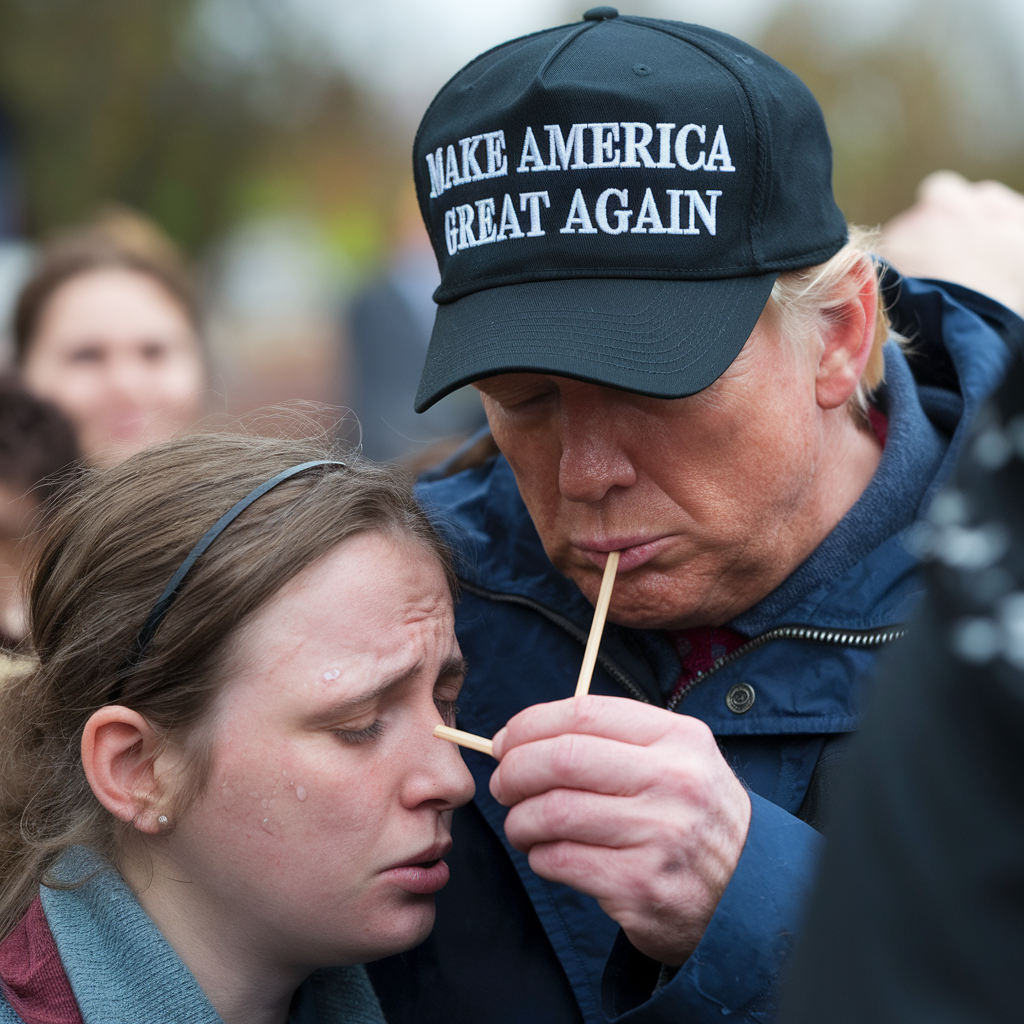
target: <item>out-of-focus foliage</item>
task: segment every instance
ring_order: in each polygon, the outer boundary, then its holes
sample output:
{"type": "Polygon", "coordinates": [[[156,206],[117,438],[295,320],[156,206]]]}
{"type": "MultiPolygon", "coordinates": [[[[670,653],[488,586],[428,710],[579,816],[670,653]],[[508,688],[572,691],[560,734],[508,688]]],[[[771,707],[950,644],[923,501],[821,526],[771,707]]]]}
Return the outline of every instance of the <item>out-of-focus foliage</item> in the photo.
{"type": "Polygon", "coordinates": [[[801,2],[782,9],[755,44],[797,73],[813,91],[824,110],[834,148],[834,183],[837,201],[852,223],[877,224],[912,204],[917,183],[929,172],[946,167],[973,179],[996,178],[1024,190],[1024,90],[1015,49],[1007,42],[995,13],[984,3],[959,4],[953,0],[921,0],[885,30],[876,29],[853,34],[853,22],[836,17],[835,11],[801,2]]]}
{"type": "Polygon", "coordinates": [[[118,200],[150,215],[187,249],[196,250],[241,216],[267,208],[304,206],[330,224],[341,246],[352,246],[358,256],[372,256],[391,181],[381,168],[390,136],[339,69],[305,58],[298,41],[271,21],[275,5],[238,0],[229,6],[237,21],[226,30],[260,27],[262,47],[257,60],[231,60],[231,54],[204,49],[196,21],[209,5],[193,0],[4,0],[0,5],[0,105],[12,121],[19,155],[29,234],[40,235],[83,218],[105,203],[118,200]]]}

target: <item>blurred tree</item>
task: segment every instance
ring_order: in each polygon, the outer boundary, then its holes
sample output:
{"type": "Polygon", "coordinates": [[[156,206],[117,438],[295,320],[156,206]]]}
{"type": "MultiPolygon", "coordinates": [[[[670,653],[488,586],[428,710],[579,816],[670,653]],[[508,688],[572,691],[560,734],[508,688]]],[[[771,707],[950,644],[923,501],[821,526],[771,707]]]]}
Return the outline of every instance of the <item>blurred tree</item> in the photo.
{"type": "Polygon", "coordinates": [[[279,5],[257,0],[29,0],[0,0],[0,108],[7,110],[17,142],[29,233],[41,235],[88,215],[104,202],[119,201],[149,214],[186,248],[195,251],[250,208],[280,203],[331,206],[343,189],[348,206],[375,208],[385,203],[387,175],[378,174],[386,127],[336,67],[303,49],[308,42],[290,36],[279,5]],[[211,9],[226,20],[217,46],[203,35],[201,23],[211,9]],[[241,39],[254,44],[231,49],[223,43],[241,39]]]}
{"type": "Polygon", "coordinates": [[[798,74],[814,92],[824,110],[834,148],[834,183],[837,201],[852,223],[878,224],[912,203],[917,183],[931,171],[947,167],[973,179],[995,177],[1018,189],[1024,188],[1024,97],[1016,58],[993,8],[982,2],[966,5],[950,0],[916,0],[901,17],[890,14],[879,24],[865,26],[863,12],[855,22],[852,7],[844,18],[836,9],[803,2],[781,9],[755,44],[798,74]]]}

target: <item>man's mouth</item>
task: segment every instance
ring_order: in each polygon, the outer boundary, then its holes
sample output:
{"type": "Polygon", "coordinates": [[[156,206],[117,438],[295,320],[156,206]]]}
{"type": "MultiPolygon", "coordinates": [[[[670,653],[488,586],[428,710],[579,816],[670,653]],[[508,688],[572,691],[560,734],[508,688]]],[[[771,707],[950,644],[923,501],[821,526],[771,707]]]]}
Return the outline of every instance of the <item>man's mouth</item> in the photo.
{"type": "Polygon", "coordinates": [[[608,553],[616,550],[621,552],[618,573],[624,573],[640,567],[656,557],[672,544],[673,535],[638,536],[634,535],[593,539],[571,545],[587,559],[602,570],[607,561],[608,553]]]}

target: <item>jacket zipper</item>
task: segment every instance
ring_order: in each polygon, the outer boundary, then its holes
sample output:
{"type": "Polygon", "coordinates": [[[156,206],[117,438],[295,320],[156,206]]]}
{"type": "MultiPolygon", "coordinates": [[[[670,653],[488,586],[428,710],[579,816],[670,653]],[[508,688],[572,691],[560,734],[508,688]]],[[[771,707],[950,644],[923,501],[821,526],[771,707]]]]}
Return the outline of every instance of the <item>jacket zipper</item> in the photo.
{"type": "Polygon", "coordinates": [[[849,630],[822,628],[804,625],[786,625],[773,628],[751,639],[731,652],[719,658],[706,670],[699,673],[672,696],[666,706],[670,710],[675,710],[692,689],[715,673],[733,663],[752,651],[771,641],[782,639],[821,643],[844,647],[867,648],[877,647],[903,637],[908,631],[906,626],[898,625],[865,630],[849,630]]]}
{"type": "MultiPolygon", "coordinates": [[[[905,624],[865,630],[850,630],[823,628],[804,625],[783,625],[771,629],[751,639],[730,653],[716,660],[710,668],[698,674],[669,699],[666,709],[674,711],[695,686],[752,651],[771,641],[782,639],[819,643],[858,648],[874,648],[903,637],[907,632],[905,624]]],[[[588,635],[569,619],[553,611],[539,602],[519,595],[494,592],[460,579],[463,590],[485,599],[518,605],[535,611],[585,645],[588,635]]],[[[613,679],[634,698],[645,703],[652,703],[648,695],[624,670],[599,650],[598,661],[613,679]]]]}
{"type": "MultiPolygon", "coordinates": [[[[566,617],[560,615],[535,600],[517,595],[490,591],[459,578],[461,588],[477,596],[490,600],[522,606],[535,611],[562,629],[585,646],[587,641],[587,633],[566,617]]],[[[614,662],[599,650],[597,660],[613,679],[635,699],[645,703],[652,703],[651,699],[635,681],[614,662]]]]}

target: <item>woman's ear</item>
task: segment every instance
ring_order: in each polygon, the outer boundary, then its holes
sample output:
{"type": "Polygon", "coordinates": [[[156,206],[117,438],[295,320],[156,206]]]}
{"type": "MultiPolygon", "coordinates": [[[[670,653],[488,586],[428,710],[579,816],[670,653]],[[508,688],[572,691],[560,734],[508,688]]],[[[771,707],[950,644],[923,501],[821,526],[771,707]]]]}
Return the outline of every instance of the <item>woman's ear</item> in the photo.
{"type": "Polygon", "coordinates": [[[816,379],[816,403],[823,409],[833,409],[844,405],[855,392],[872,352],[878,311],[878,282],[873,272],[866,273],[859,262],[852,267],[837,288],[841,300],[825,311],[822,318],[821,335],[823,344],[816,379]]]}
{"type": "Polygon", "coordinates": [[[157,733],[142,715],[123,706],[111,705],[99,709],[87,720],[82,737],[81,750],[83,768],[92,791],[101,804],[117,818],[134,824],[135,828],[147,834],[158,834],[162,829],[158,819],[164,813],[167,796],[162,790],[156,764],[161,744],[157,733]]]}

